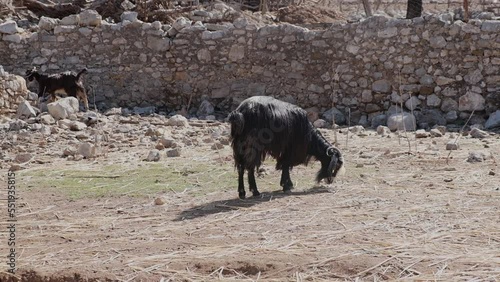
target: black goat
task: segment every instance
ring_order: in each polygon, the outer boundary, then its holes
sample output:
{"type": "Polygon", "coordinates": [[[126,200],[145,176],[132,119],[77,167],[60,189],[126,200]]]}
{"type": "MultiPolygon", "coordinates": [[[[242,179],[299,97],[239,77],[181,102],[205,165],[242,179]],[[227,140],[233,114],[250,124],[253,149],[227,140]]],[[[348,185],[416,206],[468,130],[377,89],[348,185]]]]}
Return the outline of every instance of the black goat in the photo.
{"type": "Polygon", "coordinates": [[[343,158],[339,150],[331,145],[311,123],[308,119],[306,111],[294,105],[266,96],[254,96],[243,101],[236,110],[229,114],[228,119],[231,124],[231,134],[235,165],[238,171],[238,192],[241,199],[245,198],[245,193],[243,176],[246,168],[248,172],[248,178],[249,188],[255,197],[260,195],[255,180],[255,169],[260,166],[268,153],[277,160],[276,169],[282,171],[280,184],[285,192],[289,192],[293,187],[289,172],[293,167],[302,164],[307,164],[312,157],[320,161],[322,166],[317,175],[316,179],[319,183],[323,178],[330,184],[343,165],[343,158]]]}
{"type": "Polygon", "coordinates": [[[38,94],[39,97],[44,97],[46,93],[50,95],[51,100],[55,100],[57,94],[63,93],[69,96],[75,97],[84,103],[85,110],[88,110],[88,100],[85,88],[81,79],[82,75],[88,71],[85,68],[76,74],[74,72],[68,71],[56,74],[47,75],[38,73],[36,69],[26,71],[26,78],[30,81],[37,80],[39,89],[38,94]]]}

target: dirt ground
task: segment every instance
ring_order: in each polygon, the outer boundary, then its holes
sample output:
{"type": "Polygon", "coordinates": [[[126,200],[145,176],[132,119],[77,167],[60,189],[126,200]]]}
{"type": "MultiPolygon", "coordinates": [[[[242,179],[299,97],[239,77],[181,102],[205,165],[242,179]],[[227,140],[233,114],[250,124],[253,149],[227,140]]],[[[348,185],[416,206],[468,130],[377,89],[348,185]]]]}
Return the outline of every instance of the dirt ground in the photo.
{"type": "MultiPolygon", "coordinates": [[[[18,197],[16,250],[17,256],[17,277],[24,276],[24,281],[197,281],[220,280],[265,281],[373,281],[398,279],[416,281],[500,281],[500,172],[497,161],[500,150],[500,134],[494,134],[482,140],[464,136],[458,138],[459,150],[449,152],[445,148],[449,140],[457,140],[457,133],[447,132],[443,137],[416,139],[413,133],[408,133],[408,139],[395,133],[383,137],[372,131],[357,132],[323,130],[325,136],[332,141],[336,138],[347,163],[346,173],[330,185],[317,185],[313,182],[319,163],[294,168],[291,175],[296,186],[291,195],[284,195],[279,188],[279,173],[274,170],[274,160],[267,160],[257,181],[263,197],[238,200],[236,190],[237,178],[229,145],[213,146],[227,136],[227,124],[219,123],[177,128],[155,122],[155,127],[183,144],[181,157],[167,158],[163,149],[159,162],[147,162],[143,160],[156,143],[153,137],[145,136],[146,128],[154,123],[141,117],[129,134],[114,133],[101,145],[108,150],[97,158],[74,161],[61,156],[63,148],[72,143],[71,132],[45,137],[33,134],[23,139],[19,137],[17,147],[33,153],[35,158],[16,173],[16,190],[18,197]],[[467,162],[470,153],[483,154],[482,162],[467,162]],[[41,146],[44,137],[50,148],[41,146]]],[[[0,181],[6,183],[8,163],[3,162],[0,181]]],[[[13,133],[3,133],[3,144],[11,142],[13,133]]],[[[17,281],[3,272],[0,281],[17,281]]],[[[3,242],[0,248],[4,260],[7,246],[3,242]]],[[[14,147],[4,146],[6,152],[15,153],[14,147]]],[[[6,210],[2,207],[1,215],[5,223],[6,210]]],[[[121,123],[131,121],[120,117],[121,123]]],[[[2,237],[7,235],[2,227],[2,237]]]]}

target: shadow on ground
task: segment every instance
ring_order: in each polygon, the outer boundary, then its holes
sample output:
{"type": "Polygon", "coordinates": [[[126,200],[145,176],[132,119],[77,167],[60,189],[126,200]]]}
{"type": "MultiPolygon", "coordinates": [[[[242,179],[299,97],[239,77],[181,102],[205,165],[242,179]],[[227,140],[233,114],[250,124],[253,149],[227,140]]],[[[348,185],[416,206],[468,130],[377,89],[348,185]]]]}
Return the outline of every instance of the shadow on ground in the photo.
{"type": "Polygon", "coordinates": [[[258,197],[249,197],[243,200],[238,198],[232,199],[220,200],[202,204],[188,209],[181,212],[173,221],[180,221],[193,219],[219,213],[228,212],[243,208],[247,208],[261,203],[270,201],[279,198],[313,194],[324,193],[331,193],[335,190],[324,186],[316,186],[310,189],[302,191],[293,191],[290,193],[284,193],[280,190],[268,193],[264,192],[258,197]]]}

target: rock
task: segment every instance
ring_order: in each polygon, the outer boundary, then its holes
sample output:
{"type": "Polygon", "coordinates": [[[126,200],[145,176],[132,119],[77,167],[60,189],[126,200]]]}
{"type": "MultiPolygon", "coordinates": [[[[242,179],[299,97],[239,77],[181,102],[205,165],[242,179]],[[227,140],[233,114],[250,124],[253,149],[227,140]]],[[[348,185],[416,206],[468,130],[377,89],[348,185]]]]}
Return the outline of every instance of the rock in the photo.
{"type": "Polygon", "coordinates": [[[212,115],[214,112],[214,106],[207,100],[203,100],[200,105],[196,114],[197,114],[198,117],[204,117],[210,115],[212,115]]]}
{"type": "Polygon", "coordinates": [[[443,135],[443,133],[439,130],[436,128],[434,128],[430,130],[430,135],[433,137],[442,137],[443,135]]]}
{"type": "Polygon", "coordinates": [[[165,147],[163,148],[168,148],[175,147],[176,145],[174,139],[165,137],[159,139],[159,143],[160,143],[165,147]]]}
{"type": "Polygon", "coordinates": [[[358,134],[365,131],[364,127],[360,125],[355,125],[357,126],[353,126],[349,128],[349,130],[351,133],[358,134]]]}
{"type": "Polygon", "coordinates": [[[430,136],[430,133],[425,131],[426,130],[420,129],[415,132],[415,137],[418,138],[426,138],[430,136]]]}
{"type": "Polygon", "coordinates": [[[86,142],[82,142],[84,143],[80,143],[78,147],[78,154],[82,155],[85,158],[92,158],[96,157],[96,148],[93,144],[86,142]]]}
{"type": "Polygon", "coordinates": [[[489,155],[483,152],[469,152],[469,155],[467,159],[467,162],[472,163],[479,162],[483,162],[483,161],[488,159],[489,155]]]}
{"type": "Polygon", "coordinates": [[[486,138],[490,135],[487,132],[475,127],[476,128],[472,128],[470,132],[471,137],[475,138],[484,139],[482,138],[486,138]]]}
{"type": "Polygon", "coordinates": [[[329,125],[325,120],[321,119],[317,119],[313,124],[316,128],[325,128],[329,127],[329,125]]]}
{"type": "Polygon", "coordinates": [[[33,157],[33,155],[29,153],[21,153],[15,156],[14,162],[19,163],[26,163],[30,161],[33,157]]]}
{"type": "Polygon", "coordinates": [[[436,125],[443,125],[443,126],[447,124],[447,122],[442,112],[437,109],[424,109],[420,111],[415,111],[414,114],[418,125],[422,128],[433,127],[436,125]]]}
{"type": "Polygon", "coordinates": [[[81,122],[76,121],[72,121],[69,125],[69,129],[72,131],[81,131],[87,128],[87,125],[81,122]]]}
{"type": "Polygon", "coordinates": [[[132,22],[137,21],[137,19],[138,13],[136,12],[126,11],[122,13],[120,17],[121,19],[121,21],[127,20],[132,22]]]}
{"type": "Polygon", "coordinates": [[[455,143],[455,141],[449,141],[446,145],[446,150],[458,150],[459,148],[459,147],[458,143],[455,143]]]}
{"type": "Polygon", "coordinates": [[[108,116],[113,115],[122,115],[122,108],[112,108],[110,109],[105,112],[104,111],[104,115],[108,116]]]}
{"type": "Polygon", "coordinates": [[[178,17],[175,22],[172,25],[172,29],[173,27],[176,31],[180,31],[185,28],[191,26],[191,21],[183,17],[178,17]]]}
{"type": "Polygon", "coordinates": [[[407,109],[411,111],[416,109],[420,106],[421,102],[416,96],[413,96],[405,102],[405,106],[407,109]]]}
{"type": "Polygon", "coordinates": [[[160,197],[158,199],[157,197],[154,201],[154,204],[157,205],[164,205],[165,203],[164,199],[160,197]]]}
{"type": "Polygon", "coordinates": [[[28,101],[24,100],[19,105],[16,114],[16,118],[21,119],[27,119],[31,117],[35,117],[37,114],[35,110],[30,104],[28,101]]]}
{"type": "Polygon", "coordinates": [[[148,107],[134,107],[132,111],[135,114],[143,116],[144,115],[151,115],[155,113],[156,109],[156,107],[154,106],[150,106],[148,107]]]}
{"type": "Polygon", "coordinates": [[[482,95],[472,92],[470,92],[465,95],[461,96],[459,99],[459,106],[458,110],[461,111],[480,111],[485,109],[485,99],[482,95]]]}
{"type": "Polygon", "coordinates": [[[332,124],[334,123],[338,125],[342,125],[346,123],[346,119],[343,113],[339,110],[335,108],[332,108],[327,111],[324,112],[322,116],[324,120],[332,124]]]}
{"type": "Polygon", "coordinates": [[[385,136],[390,135],[391,131],[387,126],[385,126],[379,125],[376,130],[378,135],[380,135],[385,136]]]}
{"type": "Polygon", "coordinates": [[[38,25],[40,29],[49,31],[54,29],[55,26],[58,25],[59,21],[59,19],[50,18],[48,17],[42,16],[39,21],[38,25]]]}
{"type": "Polygon", "coordinates": [[[307,116],[310,122],[313,123],[317,120],[319,119],[319,112],[318,108],[314,107],[309,108],[305,109],[307,113],[307,116]]]}
{"type": "Polygon", "coordinates": [[[14,34],[22,31],[22,29],[18,28],[17,24],[15,21],[11,20],[6,20],[5,22],[1,23],[0,24],[0,33],[7,34],[14,34]]]}
{"type": "Polygon", "coordinates": [[[388,128],[392,131],[400,130],[415,131],[416,129],[416,120],[414,116],[410,113],[404,112],[405,113],[400,113],[392,114],[388,119],[387,124],[388,128]]]}
{"type": "Polygon", "coordinates": [[[9,123],[9,130],[12,131],[18,131],[22,129],[24,129],[28,127],[28,123],[22,120],[18,120],[20,119],[16,120],[15,120],[9,123]]]}
{"type": "Polygon", "coordinates": [[[375,92],[386,93],[390,93],[392,89],[392,86],[389,81],[385,80],[378,80],[372,83],[372,90],[375,92]]]}
{"type": "Polygon", "coordinates": [[[75,113],[79,111],[79,103],[76,97],[67,97],[51,103],[47,104],[49,114],[57,120],[62,119],[69,118],[70,115],[75,113]]]}
{"type": "Polygon", "coordinates": [[[65,157],[69,156],[73,156],[76,155],[77,151],[74,147],[66,147],[63,151],[63,156],[65,157]]]}
{"type": "Polygon", "coordinates": [[[131,131],[132,131],[132,126],[131,126],[128,124],[122,124],[117,127],[116,126],[116,131],[122,133],[127,133],[131,131]]]}
{"type": "Polygon", "coordinates": [[[497,128],[495,127],[500,127],[500,110],[497,110],[497,111],[491,114],[485,124],[485,128],[488,129],[497,128]]]}
{"type": "Polygon", "coordinates": [[[9,171],[12,171],[13,172],[25,169],[26,168],[18,164],[12,164],[9,169],[9,171]]]}
{"type": "Polygon", "coordinates": [[[371,127],[374,128],[379,128],[377,127],[381,125],[384,126],[387,124],[387,119],[388,119],[387,115],[383,114],[380,114],[372,118],[371,123],[371,127]]]}
{"type": "Polygon", "coordinates": [[[146,161],[153,162],[153,161],[156,162],[160,160],[160,151],[158,149],[154,149],[150,151],[146,159],[146,161]]]}
{"type": "Polygon", "coordinates": [[[93,10],[84,10],[79,14],[80,20],[80,25],[83,26],[100,26],[102,21],[102,18],[97,11],[93,10]]]}
{"type": "Polygon", "coordinates": [[[56,123],[55,119],[49,114],[45,114],[40,117],[40,122],[43,124],[51,125],[56,123]]]}
{"type": "Polygon", "coordinates": [[[162,143],[158,142],[155,146],[155,149],[160,150],[166,149],[165,148],[165,147],[162,143]]]}
{"type": "Polygon", "coordinates": [[[453,122],[457,120],[458,118],[458,116],[457,111],[450,111],[445,114],[445,118],[447,122],[453,122]]]}
{"type": "Polygon", "coordinates": [[[221,145],[223,144],[216,142],[218,143],[214,143],[211,147],[212,150],[218,150],[223,149],[224,145],[221,145]]]}
{"type": "Polygon", "coordinates": [[[173,115],[166,123],[167,125],[174,126],[179,126],[184,127],[189,125],[188,122],[188,121],[184,116],[180,115],[173,115]]]}
{"type": "Polygon", "coordinates": [[[40,129],[39,130],[39,131],[42,135],[47,136],[52,134],[52,130],[50,126],[44,125],[42,125],[40,129]]]}
{"type": "Polygon", "coordinates": [[[171,149],[166,152],[167,157],[179,157],[181,154],[181,149],[179,148],[173,148],[175,149],[171,149]]]}
{"type": "Polygon", "coordinates": [[[80,121],[84,123],[88,126],[95,124],[98,122],[99,115],[95,112],[91,111],[88,111],[84,113],[80,119],[80,121]]]}
{"type": "Polygon", "coordinates": [[[213,115],[207,115],[206,117],[205,115],[205,120],[211,121],[215,121],[216,119],[217,118],[213,115]]]}

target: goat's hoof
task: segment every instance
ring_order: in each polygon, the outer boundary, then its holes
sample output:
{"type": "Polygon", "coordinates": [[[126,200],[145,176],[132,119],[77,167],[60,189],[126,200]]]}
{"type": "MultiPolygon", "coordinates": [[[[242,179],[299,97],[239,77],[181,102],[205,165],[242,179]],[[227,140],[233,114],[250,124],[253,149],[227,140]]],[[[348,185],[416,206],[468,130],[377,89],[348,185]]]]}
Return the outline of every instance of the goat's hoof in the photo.
{"type": "Polygon", "coordinates": [[[239,192],[239,198],[241,199],[245,199],[246,195],[247,194],[243,191],[244,192],[239,192]]]}
{"type": "Polygon", "coordinates": [[[261,195],[261,193],[257,191],[253,191],[253,197],[260,197],[261,195]]]}
{"type": "Polygon", "coordinates": [[[292,193],[291,190],[293,187],[293,186],[289,187],[285,187],[283,190],[284,194],[290,195],[292,193]]]}

